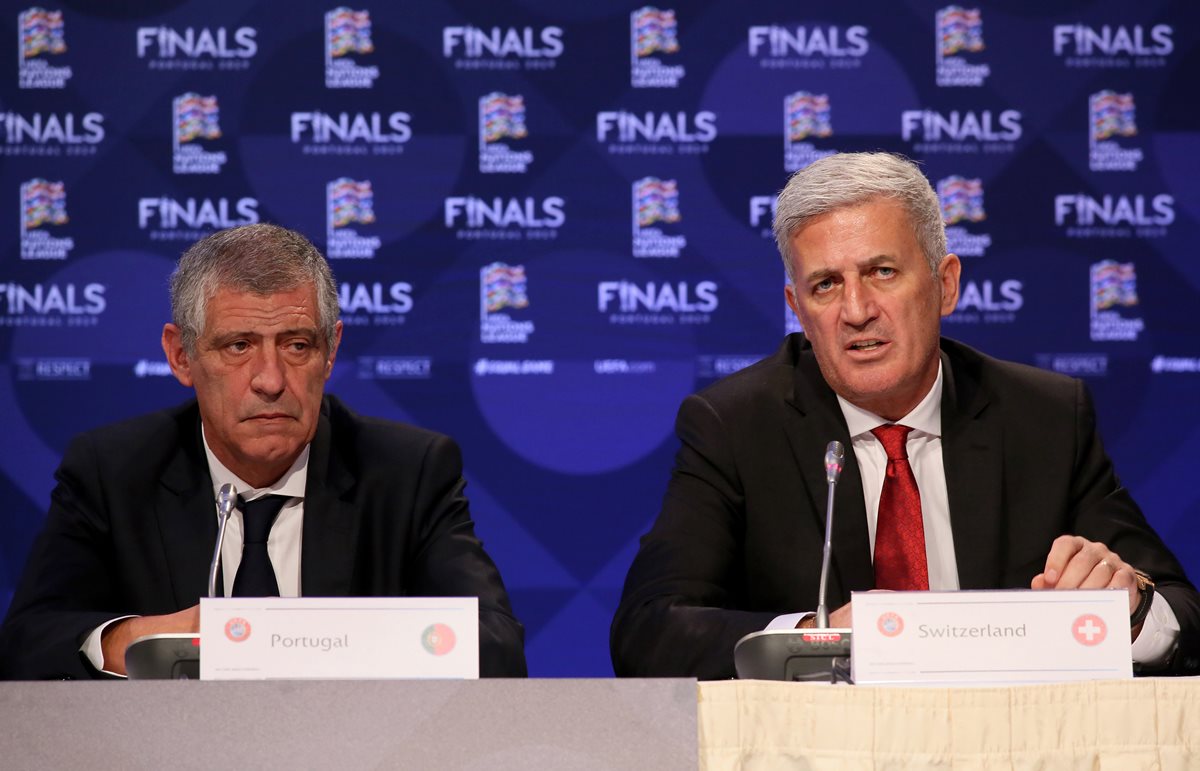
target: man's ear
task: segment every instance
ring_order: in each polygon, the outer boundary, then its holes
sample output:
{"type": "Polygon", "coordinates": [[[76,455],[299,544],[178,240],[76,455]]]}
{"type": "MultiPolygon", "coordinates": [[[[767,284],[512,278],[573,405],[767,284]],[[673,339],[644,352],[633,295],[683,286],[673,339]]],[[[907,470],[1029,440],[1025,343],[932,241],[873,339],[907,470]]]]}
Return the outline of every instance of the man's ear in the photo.
{"type": "Polygon", "coordinates": [[[959,297],[961,270],[961,263],[957,255],[951,253],[944,257],[938,268],[938,281],[941,286],[941,303],[940,312],[942,316],[948,316],[955,310],[959,297]]]}
{"type": "Polygon", "coordinates": [[[797,303],[794,286],[791,283],[784,286],[785,294],[785,298],[787,305],[791,308],[792,312],[798,316],[797,303]]]}
{"type": "Polygon", "coordinates": [[[182,332],[177,326],[171,323],[164,324],[162,336],[162,346],[168,363],[174,375],[179,382],[186,387],[192,387],[194,383],[190,370],[190,361],[182,342],[182,332]]]}
{"type": "Polygon", "coordinates": [[[331,376],[337,353],[343,333],[343,322],[340,320],[335,323],[335,333],[332,345],[327,358],[325,377],[326,381],[331,376]]]}

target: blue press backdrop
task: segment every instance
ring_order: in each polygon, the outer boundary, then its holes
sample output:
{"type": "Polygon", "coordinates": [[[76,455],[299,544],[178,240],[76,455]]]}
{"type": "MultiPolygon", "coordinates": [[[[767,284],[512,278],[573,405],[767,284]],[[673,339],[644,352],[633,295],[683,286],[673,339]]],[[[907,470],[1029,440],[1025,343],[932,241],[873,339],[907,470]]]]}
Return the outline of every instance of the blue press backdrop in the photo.
{"type": "Polygon", "coordinates": [[[1200,6],[1184,0],[1033,0],[952,5],[924,0],[824,3],[695,1],[641,8],[636,3],[432,0],[336,8],[331,2],[72,2],[35,7],[7,3],[0,24],[0,248],[0,612],[5,609],[45,510],[59,456],[73,433],[187,398],[166,369],[158,338],[168,310],[164,279],[189,242],[219,227],[263,220],[300,229],[329,254],[343,291],[344,342],[329,388],[358,410],[451,433],[464,448],[474,516],[526,626],[531,675],[608,675],[607,627],[638,539],[656,513],[675,449],[671,423],[681,397],[774,350],[787,328],[781,267],[770,238],[771,198],[793,170],[832,150],[889,149],[920,159],[941,194],[954,250],[964,257],[963,301],[945,331],[993,354],[1085,377],[1096,395],[1103,436],[1125,482],[1194,576],[1200,573],[1200,495],[1191,478],[1200,455],[1197,226],[1200,221],[1200,6]]]}

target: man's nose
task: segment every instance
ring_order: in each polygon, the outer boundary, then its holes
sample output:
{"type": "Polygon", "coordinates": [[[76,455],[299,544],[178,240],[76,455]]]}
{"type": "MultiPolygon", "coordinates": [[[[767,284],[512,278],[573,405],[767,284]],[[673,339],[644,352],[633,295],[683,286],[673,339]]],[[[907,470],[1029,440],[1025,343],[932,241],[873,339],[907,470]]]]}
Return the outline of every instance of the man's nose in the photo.
{"type": "Polygon", "coordinates": [[[284,380],[283,363],[279,352],[274,346],[264,346],[255,362],[255,370],[251,382],[251,386],[256,392],[266,396],[275,397],[282,393],[284,386],[284,380]]]}
{"type": "Polygon", "coordinates": [[[846,282],[843,298],[842,309],[842,321],[850,326],[861,327],[873,320],[877,314],[877,309],[874,297],[870,289],[858,281],[853,279],[846,282]]]}

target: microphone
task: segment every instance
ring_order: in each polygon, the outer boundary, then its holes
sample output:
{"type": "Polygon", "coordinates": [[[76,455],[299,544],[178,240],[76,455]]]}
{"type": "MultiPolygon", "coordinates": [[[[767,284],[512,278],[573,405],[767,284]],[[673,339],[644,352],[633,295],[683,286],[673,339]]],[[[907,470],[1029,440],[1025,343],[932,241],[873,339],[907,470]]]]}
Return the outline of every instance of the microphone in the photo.
{"type": "Polygon", "coordinates": [[[849,665],[851,631],[847,629],[830,629],[826,603],[828,578],[832,554],[833,511],[837,483],[845,464],[845,451],[842,442],[832,441],[827,445],[824,457],[825,474],[828,488],[825,531],[815,629],[775,629],[749,633],[740,639],[734,649],[734,662],[738,678],[795,681],[826,682],[850,682],[849,665]]]}
{"type": "Polygon", "coordinates": [[[219,490],[216,501],[217,512],[219,519],[218,533],[213,556],[210,565],[208,584],[208,598],[216,597],[216,579],[221,560],[221,552],[226,529],[227,523],[236,505],[237,497],[237,492],[233,484],[225,483],[219,490]]]}
{"type": "MultiPolygon", "coordinates": [[[[193,633],[160,633],[142,636],[135,640],[127,647],[125,655],[127,671],[131,679],[200,679],[199,636],[193,633]]],[[[238,496],[234,484],[222,484],[216,496],[216,507],[219,520],[217,539],[210,565],[207,597],[216,598],[216,579],[221,560],[222,545],[228,521],[236,505],[238,496]]]]}
{"type": "Polygon", "coordinates": [[[832,549],[832,531],[834,502],[837,483],[844,466],[845,452],[842,443],[835,440],[827,445],[824,460],[828,488],[826,514],[826,521],[816,618],[817,628],[826,629],[829,625],[828,610],[826,604],[828,575],[830,566],[832,549]]]}

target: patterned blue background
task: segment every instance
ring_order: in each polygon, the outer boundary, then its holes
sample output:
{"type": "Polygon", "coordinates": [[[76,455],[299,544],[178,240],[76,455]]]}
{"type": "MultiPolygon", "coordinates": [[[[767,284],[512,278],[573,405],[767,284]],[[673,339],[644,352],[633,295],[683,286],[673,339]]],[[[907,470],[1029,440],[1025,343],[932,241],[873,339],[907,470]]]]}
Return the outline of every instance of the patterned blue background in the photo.
{"type": "Polygon", "coordinates": [[[354,50],[338,58],[356,89],[327,86],[325,2],[191,2],[62,3],[61,43],[23,58],[17,4],[4,11],[0,36],[0,263],[0,610],[4,610],[45,511],[54,469],[69,437],[84,429],[183,400],[189,395],[168,375],[158,341],[168,311],[164,279],[186,244],[217,227],[262,219],[298,228],[326,250],[330,225],[326,185],[342,178],[370,184],[374,221],[348,224],[374,256],[331,260],[344,289],[345,341],[329,387],[359,411],[416,423],[455,436],[464,448],[474,516],[527,628],[530,672],[538,676],[608,675],[607,627],[638,538],[656,513],[675,449],[671,426],[681,397],[773,350],[787,328],[781,267],[770,237],[770,199],[795,165],[830,150],[888,149],[919,158],[934,184],[956,175],[969,181],[958,238],[964,263],[964,299],[945,332],[1001,356],[1085,377],[1096,395],[1103,434],[1125,482],[1193,575],[1200,572],[1200,496],[1191,480],[1200,457],[1197,226],[1200,219],[1200,117],[1195,98],[1200,69],[1200,9],[1186,0],[978,2],[965,6],[965,26],[938,28],[942,2],[691,2],[659,7],[657,51],[640,58],[632,50],[634,3],[438,2],[370,4],[354,50]],[[212,174],[175,173],[175,99],[189,93],[214,98],[219,135],[181,143],[224,158],[212,174]],[[679,218],[656,226],[678,256],[634,257],[635,183],[648,177],[675,182],[679,218]],[[523,268],[527,306],[485,311],[480,270],[496,262],[523,268]],[[481,142],[480,99],[501,93],[525,135],[481,142]],[[1110,102],[1110,155],[1093,157],[1091,96],[1110,102]],[[505,145],[523,172],[481,173],[480,144],[505,145]],[[784,98],[800,93],[806,107],[808,136],[785,135],[784,98]],[[345,140],[312,129],[344,115],[345,140]],[[515,335],[525,342],[484,342],[483,326],[515,335]],[[42,198],[25,199],[22,185],[40,179],[42,198]],[[653,87],[632,87],[635,71],[656,79],[653,87]]]}

